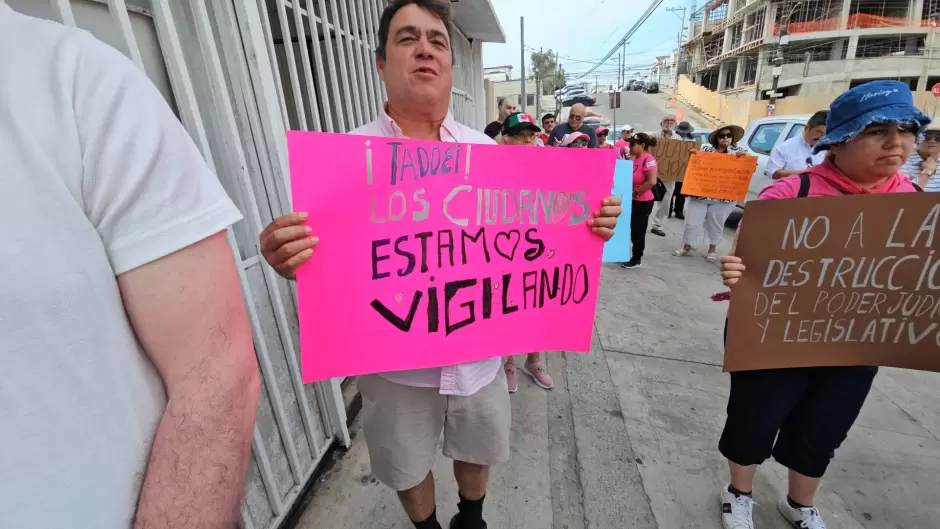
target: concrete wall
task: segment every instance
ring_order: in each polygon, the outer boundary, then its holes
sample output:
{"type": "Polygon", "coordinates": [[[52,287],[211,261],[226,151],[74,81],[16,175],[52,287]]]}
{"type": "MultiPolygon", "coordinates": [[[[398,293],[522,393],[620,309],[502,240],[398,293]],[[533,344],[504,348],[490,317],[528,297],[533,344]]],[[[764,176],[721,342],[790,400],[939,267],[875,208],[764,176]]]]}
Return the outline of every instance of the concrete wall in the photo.
{"type": "MultiPolygon", "coordinates": [[[[734,124],[745,127],[755,119],[766,116],[768,100],[757,101],[753,100],[739,99],[733,96],[741,94],[727,95],[719,94],[694,83],[685,76],[681,76],[678,91],[680,99],[697,109],[702,113],[722,123],[734,124]]],[[[833,100],[849,86],[847,81],[843,85],[830,85],[830,90],[826,91],[818,90],[812,95],[803,94],[777,99],[775,113],[779,115],[792,115],[811,114],[819,110],[827,109],[833,100]]],[[[940,98],[936,98],[928,91],[916,91],[914,95],[915,105],[929,115],[940,117],[940,98]]],[[[814,87],[821,87],[824,83],[816,83],[814,87]]]]}

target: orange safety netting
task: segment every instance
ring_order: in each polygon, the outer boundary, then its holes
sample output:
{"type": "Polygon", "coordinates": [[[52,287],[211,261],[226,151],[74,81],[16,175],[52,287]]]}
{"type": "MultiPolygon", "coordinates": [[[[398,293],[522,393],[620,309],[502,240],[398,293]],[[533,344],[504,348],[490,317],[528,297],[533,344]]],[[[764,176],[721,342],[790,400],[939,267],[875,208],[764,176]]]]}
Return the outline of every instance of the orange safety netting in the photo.
{"type": "MultiPolygon", "coordinates": [[[[790,22],[788,25],[788,34],[797,34],[839,30],[840,19],[824,19],[818,20],[802,22],[790,22]]],[[[773,33],[776,37],[780,35],[780,24],[775,24],[773,33]]]]}
{"type": "MultiPolygon", "coordinates": [[[[906,27],[914,26],[927,27],[940,27],[940,19],[925,19],[918,21],[912,21],[906,18],[889,17],[860,13],[849,16],[846,29],[879,28],[906,27]]],[[[836,18],[801,22],[789,22],[788,27],[788,34],[800,34],[827,31],[834,31],[840,29],[840,19],[836,18]]],[[[780,36],[780,24],[774,24],[773,35],[780,36]]]]}

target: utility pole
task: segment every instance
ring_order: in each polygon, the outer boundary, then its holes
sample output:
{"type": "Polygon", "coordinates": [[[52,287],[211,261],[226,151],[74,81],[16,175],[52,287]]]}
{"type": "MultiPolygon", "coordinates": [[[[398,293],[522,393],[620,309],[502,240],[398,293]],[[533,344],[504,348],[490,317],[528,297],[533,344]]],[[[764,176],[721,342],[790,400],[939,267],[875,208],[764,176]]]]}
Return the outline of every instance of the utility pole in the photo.
{"type": "MultiPolygon", "coordinates": [[[[618,86],[616,91],[612,92],[609,94],[613,109],[613,119],[612,130],[613,134],[611,136],[616,141],[617,137],[616,133],[617,121],[617,110],[621,95],[618,86]]],[[[618,82],[622,74],[622,70],[621,55],[618,53],[618,82]]]]}
{"type": "Polygon", "coordinates": [[[675,104],[677,95],[679,74],[678,68],[679,58],[681,54],[683,33],[685,32],[685,16],[687,11],[687,7],[678,8],[677,6],[673,8],[667,8],[666,11],[676,13],[681,11],[681,15],[677,15],[680,19],[680,30],[678,34],[675,58],[673,62],[674,76],[673,74],[674,82],[673,80],[672,95],[673,103],[675,104]]]}
{"type": "Polygon", "coordinates": [[[626,48],[627,42],[625,41],[622,46],[622,50],[621,54],[623,59],[621,65],[622,63],[621,69],[622,73],[621,86],[626,85],[626,73],[625,69],[626,55],[626,48]]]}
{"type": "Polygon", "coordinates": [[[788,33],[788,24],[795,11],[803,1],[799,1],[794,4],[786,15],[780,22],[780,35],[778,44],[775,50],[775,54],[772,60],[772,71],[773,77],[769,103],[768,104],[767,115],[771,116],[775,115],[775,106],[777,98],[779,79],[782,73],[782,67],[784,62],[783,49],[784,41],[788,33]]]}
{"type": "Polygon", "coordinates": [[[525,73],[526,67],[524,37],[524,17],[520,16],[520,43],[521,65],[521,77],[520,81],[521,85],[521,95],[519,103],[521,111],[525,113],[526,97],[526,77],[525,73]]]}

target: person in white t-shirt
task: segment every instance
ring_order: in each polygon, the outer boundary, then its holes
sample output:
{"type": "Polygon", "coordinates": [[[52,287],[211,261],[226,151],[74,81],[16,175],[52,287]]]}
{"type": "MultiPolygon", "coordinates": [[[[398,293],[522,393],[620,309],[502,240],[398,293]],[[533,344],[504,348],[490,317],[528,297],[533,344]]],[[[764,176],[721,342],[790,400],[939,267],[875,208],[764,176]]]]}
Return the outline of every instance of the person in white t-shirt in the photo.
{"type": "Polygon", "coordinates": [[[241,216],[156,88],[129,59],[84,31],[21,15],[0,0],[0,158],[4,166],[0,182],[0,356],[0,528],[92,528],[96,529],[234,527],[238,522],[258,398],[260,381],[236,267],[224,231],[241,216]]]}
{"type": "Polygon", "coordinates": [[[825,153],[821,152],[814,154],[813,149],[817,142],[825,136],[828,111],[820,111],[813,114],[803,128],[802,133],[783,142],[772,149],[766,174],[775,180],[802,173],[812,166],[820,164],[824,159],[825,153]]]}

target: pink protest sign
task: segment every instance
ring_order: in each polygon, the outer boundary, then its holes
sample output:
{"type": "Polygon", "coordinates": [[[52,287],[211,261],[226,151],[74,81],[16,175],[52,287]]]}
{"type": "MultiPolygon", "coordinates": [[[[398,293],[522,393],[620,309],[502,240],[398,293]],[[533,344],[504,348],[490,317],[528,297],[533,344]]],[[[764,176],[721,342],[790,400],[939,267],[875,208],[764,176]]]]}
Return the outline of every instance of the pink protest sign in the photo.
{"type": "Polygon", "coordinates": [[[344,376],[451,365],[499,356],[545,350],[589,351],[604,242],[591,232],[586,222],[610,193],[616,157],[614,151],[444,143],[307,132],[289,132],[288,141],[294,210],[310,213],[308,223],[322,242],[297,275],[303,381],[308,382],[344,376]]]}

